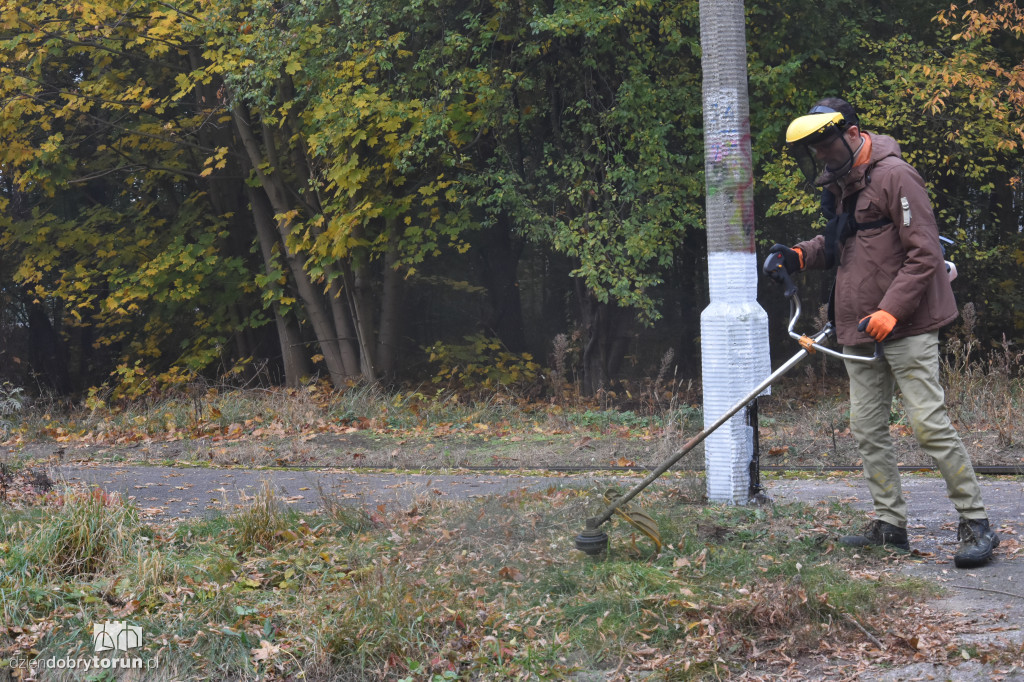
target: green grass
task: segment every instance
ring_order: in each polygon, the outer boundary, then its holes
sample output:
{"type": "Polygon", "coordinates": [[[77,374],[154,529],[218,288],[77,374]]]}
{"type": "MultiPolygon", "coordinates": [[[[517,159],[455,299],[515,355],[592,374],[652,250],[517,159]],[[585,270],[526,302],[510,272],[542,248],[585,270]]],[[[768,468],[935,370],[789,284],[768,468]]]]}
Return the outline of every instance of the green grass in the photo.
{"type": "Polygon", "coordinates": [[[238,514],[151,530],[130,506],[85,495],[60,506],[5,511],[0,546],[0,595],[6,627],[0,630],[0,659],[31,654],[39,657],[89,655],[92,624],[126,619],[147,633],[142,658],[160,657],[160,679],[367,679],[556,679],[660,657],[670,679],[699,679],[707,673],[744,670],[752,653],[773,646],[795,657],[825,637],[835,642],[861,643],[864,637],[847,619],[852,617],[881,636],[926,587],[891,575],[892,556],[881,552],[856,559],[834,547],[822,529],[846,527],[853,514],[844,508],[788,505],[769,508],[703,507],[665,484],[645,495],[645,510],[658,521],[666,545],[661,555],[622,522],[609,523],[610,551],[596,561],[573,549],[584,519],[602,506],[599,497],[585,491],[559,488],[457,504],[422,500],[413,512],[372,516],[337,504],[321,513],[304,515],[284,510],[267,487],[238,514]],[[40,634],[33,640],[14,640],[30,627],[40,634]]]}

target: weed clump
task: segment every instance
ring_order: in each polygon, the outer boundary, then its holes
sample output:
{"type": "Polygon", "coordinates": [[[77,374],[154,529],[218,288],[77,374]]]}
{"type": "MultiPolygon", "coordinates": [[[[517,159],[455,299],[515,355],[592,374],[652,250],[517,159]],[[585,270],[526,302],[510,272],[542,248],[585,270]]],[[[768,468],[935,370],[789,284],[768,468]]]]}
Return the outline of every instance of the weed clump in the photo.
{"type": "Polygon", "coordinates": [[[137,508],[125,502],[119,495],[106,493],[98,488],[87,491],[66,490],[53,495],[52,505],[45,509],[35,532],[26,544],[25,557],[28,563],[49,576],[65,578],[99,573],[105,567],[127,556],[141,534],[141,525],[137,508]]]}
{"type": "Polygon", "coordinates": [[[247,554],[257,548],[270,549],[286,538],[288,527],[288,515],[268,481],[264,481],[261,487],[251,501],[243,510],[228,519],[232,530],[231,543],[236,551],[247,554]]]}

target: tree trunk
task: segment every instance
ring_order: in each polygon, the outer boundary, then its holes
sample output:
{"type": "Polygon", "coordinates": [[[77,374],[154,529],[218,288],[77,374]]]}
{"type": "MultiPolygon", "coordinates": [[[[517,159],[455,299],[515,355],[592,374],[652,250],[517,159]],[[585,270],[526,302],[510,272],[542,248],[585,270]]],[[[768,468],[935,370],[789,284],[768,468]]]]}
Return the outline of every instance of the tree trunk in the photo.
{"type": "Polygon", "coordinates": [[[335,279],[330,285],[327,293],[334,323],[338,347],[349,378],[357,378],[360,374],[360,365],[357,336],[353,327],[352,316],[347,303],[343,284],[339,279],[335,279]]]}
{"type": "Polygon", "coordinates": [[[585,395],[594,395],[615,379],[619,371],[628,346],[630,329],[635,316],[632,311],[607,303],[601,303],[585,285],[582,280],[577,279],[575,284],[580,308],[582,325],[585,333],[584,339],[582,389],[585,395]]]}
{"type": "Polygon", "coordinates": [[[393,379],[397,370],[400,330],[401,332],[402,298],[404,281],[401,272],[395,267],[399,260],[398,241],[395,219],[389,219],[389,245],[385,257],[375,360],[375,370],[378,377],[389,379],[393,379]]]}
{"type": "Polygon", "coordinates": [[[260,169],[263,161],[258,142],[252,132],[247,115],[237,103],[232,111],[236,129],[245,148],[250,166],[254,169],[265,193],[255,192],[251,193],[253,214],[261,240],[267,239],[269,244],[279,246],[291,273],[299,295],[320,347],[332,383],[336,386],[342,386],[350,373],[345,366],[336,341],[336,333],[329,309],[304,270],[302,260],[288,249],[285,242],[288,230],[288,224],[276,224],[272,215],[288,213],[285,189],[277,179],[270,177],[260,169]],[[273,241],[268,241],[272,233],[274,237],[273,241]]]}
{"type": "MultiPolygon", "coordinates": [[[[308,354],[302,343],[302,339],[293,315],[284,315],[279,304],[275,301],[272,305],[281,353],[286,385],[290,387],[300,386],[302,377],[310,375],[312,370],[308,354]]],[[[265,268],[268,273],[272,272],[274,260],[274,248],[277,243],[277,233],[273,226],[265,198],[255,189],[249,188],[251,209],[265,268]]]]}
{"type": "Polygon", "coordinates": [[[289,314],[286,318],[282,313],[279,306],[275,304],[274,308],[275,324],[278,339],[280,344],[285,386],[291,388],[301,387],[302,379],[311,374],[311,366],[308,355],[305,351],[301,333],[293,315],[289,314]]]}
{"type": "MultiPolygon", "coordinates": [[[[39,376],[59,395],[69,395],[73,389],[67,359],[66,347],[43,306],[38,303],[28,303],[29,349],[30,364],[34,372],[39,376]]],[[[58,320],[61,316],[55,316],[58,320]]]]}
{"type": "Polygon", "coordinates": [[[370,265],[364,262],[350,269],[346,281],[346,287],[349,291],[348,303],[353,315],[358,344],[360,349],[360,370],[364,377],[371,381],[375,381],[377,377],[375,366],[374,350],[376,346],[372,311],[374,298],[372,289],[373,279],[370,265]]]}
{"type": "Polygon", "coordinates": [[[518,267],[524,244],[513,238],[511,222],[503,215],[498,223],[481,234],[480,247],[476,250],[481,266],[481,278],[488,292],[489,310],[484,320],[485,329],[489,335],[497,337],[513,353],[523,353],[527,348],[518,275],[518,267]]]}

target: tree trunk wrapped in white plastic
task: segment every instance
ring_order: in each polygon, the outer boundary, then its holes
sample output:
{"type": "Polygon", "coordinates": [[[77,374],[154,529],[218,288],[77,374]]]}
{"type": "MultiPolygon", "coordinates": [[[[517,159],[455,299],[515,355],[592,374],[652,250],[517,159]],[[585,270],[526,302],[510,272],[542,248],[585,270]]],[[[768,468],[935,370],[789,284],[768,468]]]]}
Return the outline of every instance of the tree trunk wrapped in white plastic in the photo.
{"type": "MultiPolygon", "coordinates": [[[[743,0],[700,0],[700,11],[703,81],[708,259],[710,305],[701,314],[702,362],[705,428],[709,426],[771,373],[767,331],[767,316],[756,300],[758,267],[755,250],[752,164],[750,138],[743,0]]],[[[754,431],[742,411],[706,439],[705,454],[708,497],[710,501],[743,504],[748,502],[754,431]]]]}

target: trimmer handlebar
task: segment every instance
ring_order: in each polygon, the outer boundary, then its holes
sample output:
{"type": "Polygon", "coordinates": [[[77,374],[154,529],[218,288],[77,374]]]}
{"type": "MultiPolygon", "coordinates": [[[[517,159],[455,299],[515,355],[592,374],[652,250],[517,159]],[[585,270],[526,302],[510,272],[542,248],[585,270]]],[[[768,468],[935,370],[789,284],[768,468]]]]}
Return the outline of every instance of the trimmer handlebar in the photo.
{"type": "Polygon", "coordinates": [[[842,353],[821,345],[819,342],[829,337],[835,337],[834,325],[830,322],[826,323],[825,327],[812,337],[795,332],[794,329],[802,311],[801,302],[798,293],[798,289],[785,266],[783,254],[779,252],[769,254],[763,266],[763,272],[772,279],[783,285],[783,294],[790,300],[791,314],[788,329],[789,336],[794,339],[809,353],[819,351],[831,356],[844,360],[863,362],[874,362],[884,358],[884,347],[882,343],[875,342],[874,355],[869,357],[842,353]]]}
{"type": "Polygon", "coordinates": [[[830,321],[816,334],[812,337],[796,332],[795,327],[802,311],[801,301],[794,285],[793,290],[788,296],[790,301],[791,313],[790,321],[787,330],[791,338],[795,339],[801,346],[810,353],[819,351],[842,360],[849,360],[861,362],[875,362],[884,358],[884,347],[882,343],[874,342],[874,354],[870,356],[864,356],[842,353],[821,345],[819,342],[829,337],[835,337],[834,325],[830,321]]]}

